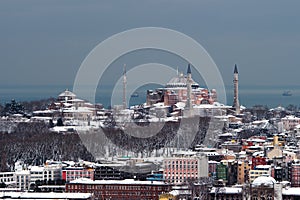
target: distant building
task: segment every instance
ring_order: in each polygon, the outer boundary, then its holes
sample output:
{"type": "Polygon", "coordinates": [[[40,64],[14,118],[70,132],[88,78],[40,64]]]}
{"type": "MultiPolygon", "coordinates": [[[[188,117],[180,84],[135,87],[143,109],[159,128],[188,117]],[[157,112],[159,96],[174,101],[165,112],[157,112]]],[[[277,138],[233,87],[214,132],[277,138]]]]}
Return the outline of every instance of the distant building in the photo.
{"type": "Polygon", "coordinates": [[[296,163],[294,164],[292,164],[291,167],[291,174],[290,178],[291,178],[290,180],[292,188],[293,187],[300,187],[300,164],[296,163]]]}
{"type": "Polygon", "coordinates": [[[251,165],[252,169],[251,167],[252,171],[254,168],[255,170],[258,165],[265,165],[267,164],[266,159],[265,157],[259,156],[256,156],[252,157],[252,167],[251,165]]]}
{"type": "Polygon", "coordinates": [[[249,173],[250,183],[252,183],[257,177],[264,176],[271,176],[271,166],[269,165],[259,165],[255,167],[255,169],[250,170],[249,173]]]}
{"type": "Polygon", "coordinates": [[[250,195],[251,199],[256,200],[264,199],[265,200],[281,199],[282,197],[282,188],[280,183],[278,184],[276,184],[276,180],[273,178],[269,176],[259,176],[254,180],[250,186],[250,195]]]}
{"type": "Polygon", "coordinates": [[[93,181],[89,179],[78,179],[66,184],[66,192],[82,193],[93,193],[95,199],[116,199],[129,200],[152,199],[159,199],[159,195],[170,192],[172,186],[163,182],[151,181],[134,181],[133,179],[119,180],[99,180],[93,181]]]}
{"type": "Polygon", "coordinates": [[[223,160],[220,162],[224,164],[225,165],[226,165],[227,170],[226,185],[235,185],[237,183],[238,171],[238,165],[236,160],[235,159],[232,159],[228,160],[223,160]]]}
{"type": "Polygon", "coordinates": [[[284,129],[287,130],[293,130],[296,126],[300,124],[300,118],[298,117],[293,116],[289,115],[290,116],[287,116],[283,118],[281,118],[281,120],[283,124],[284,129]]]}
{"type": "Polygon", "coordinates": [[[160,88],[155,91],[149,90],[147,92],[147,105],[152,105],[159,102],[164,102],[164,106],[173,106],[179,102],[184,102],[187,107],[192,107],[192,105],[208,104],[212,104],[217,101],[217,93],[215,89],[209,90],[205,88],[200,88],[199,84],[195,82],[192,78],[190,65],[189,64],[186,77],[183,73],[180,73],[169,81],[164,88],[160,88]]]}
{"type": "Polygon", "coordinates": [[[227,166],[223,163],[222,162],[218,164],[216,170],[217,170],[216,172],[216,176],[217,180],[221,180],[226,183],[227,183],[228,179],[228,166],[227,166]]]}
{"type": "Polygon", "coordinates": [[[67,89],[63,92],[61,93],[60,93],[58,97],[58,101],[67,102],[72,100],[76,98],[76,95],[72,92],[67,89]]]}
{"type": "Polygon", "coordinates": [[[15,172],[16,176],[16,184],[17,188],[18,188],[24,191],[24,190],[28,190],[30,185],[30,171],[28,170],[18,170],[15,172]]]}
{"type": "Polygon", "coordinates": [[[243,190],[242,188],[234,187],[213,187],[210,192],[209,199],[210,200],[223,200],[228,199],[239,200],[243,199],[243,190]]]}
{"type": "Polygon", "coordinates": [[[243,184],[249,182],[249,171],[251,170],[252,162],[248,160],[239,160],[238,163],[238,174],[237,183],[239,184],[243,184]]]}
{"type": "MultiPolygon", "coordinates": [[[[125,172],[117,169],[116,166],[110,165],[104,165],[102,166],[97,166],[95,169],[94,176],[94,180],[123,180],[127,178],[133,178],[133,176],[129,175],[130,174],[125,172]]],[[[118,168],[120,168],[119,165],[118,168]]]]}
{"type": "Polygon", "coordinates": [[[53,181],[60,180],[63,178],[61,177],[62,171],[62,165],[60,164],[50,164],[46,163],[44,166],[43,176],[43,180],[48,181],[53,181]]]}
{"type": "Polygon", "coordinates": [[[217,171],[217,165],[220,163],[216,161],[208,161],[208,169],[209,177],[210,177],[215,180],[217,177],[216,175],[217,171]]]}
{"type": "Polygon", "coordinates": [[[44,179],[44,167],[34,166],[33,166],[29,168],[30,174],[30,183],[32,184],[36,182],[37,181],[43,181],[44,179]]]}
{"type": "Polygon", "coordinates": [[[4,183],[7,187],[9,187],[16,184],[16,176],[15,172],[0,172],[0,183],[4,183]]]}
{"type": "Polygon", "coordinates": [[[1,193],[0,194],[0,198],[3,199],[15,199],[22,200],[28,199],[28,200],[32,199],[47,200],[88,200],[92,200],[95,198],[89,193],[53,193],[55,192],[48,193],[44,193],[38,192],[40,193],[32,192],[3,192],[1,193]]]}
{"type": "Polygon", "coordinates": [[[80,167],[66,167],[62,169],[62,180],[69,182],[79,178],[87,178],[93,180],[94,180],[94,169],[90,168],[80,167]]]}
{"type": "Polygon", "coordinates": [[[182,153],[175,154],[173,157],[165,158],[164,161],[164,180],[169,183],[178,184],[184,183],[197,180],[201,177],[208,177],[208,158],[205,156],[194,155],[192,154],[182,152],[182,153]]]}

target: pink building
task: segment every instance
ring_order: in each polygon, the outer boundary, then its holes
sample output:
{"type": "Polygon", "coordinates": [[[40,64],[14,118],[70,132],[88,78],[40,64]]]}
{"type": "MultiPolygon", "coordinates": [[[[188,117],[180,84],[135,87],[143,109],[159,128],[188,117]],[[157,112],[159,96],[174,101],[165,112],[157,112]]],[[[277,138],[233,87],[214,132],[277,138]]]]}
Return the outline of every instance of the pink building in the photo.
{"type": "Polygon", "coordinates": [[[300,187],[300,164],[292,164],[291,173],[291,180],[290,180],[292,188],[293,187],[300,187]]]}
{"type": "Polygon", "coordinates": [[[81,178],[87,178],[93,180],[94,180],[94,169],[90,168],[78,167],[68,167],[62,170],[62,179],[66,181],[67,182],[69,182],[76,179],[81,178]]]}
{"type": "Polygon", "coordinates": [[[180,184],[186,182],[190,180],[197,180],[201,177],[208,177],[208,160],[206,156],[190,155],[192,154],[186,153],[179,153],[181,154],[177,154],[173,157],[167,158],[164,159],[164,180],[169,183],[180,184]]]}

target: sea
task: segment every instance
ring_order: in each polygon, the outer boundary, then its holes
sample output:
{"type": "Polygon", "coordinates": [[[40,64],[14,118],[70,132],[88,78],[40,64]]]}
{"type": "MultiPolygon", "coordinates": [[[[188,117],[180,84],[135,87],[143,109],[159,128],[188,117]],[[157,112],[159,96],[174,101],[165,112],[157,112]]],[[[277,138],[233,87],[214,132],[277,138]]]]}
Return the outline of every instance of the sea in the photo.
{"type": "MultiPolygon", "coordinates": [[[[287,106],[291,104],[300,107],[300,86],[239,86],[239,98],[240,104],[246,107],[251,107],[255,105],[263,105],[269,108],[274,108],[280,106],[287,106]],[[284,91],[291,91],[292,95],[290,96],[284,96],[282,95],[284,91]]],[[[51,97],[55,98],[62,92],[67,89],[72,90],[72,86],[68,85],[2,85],[0,88],[0,104],[4,105],[14,99],[18,102],[46,99],[51,97]]],[[[141,87],[135,90],[135,95],[132,95],[129,100],[129,106],[144,103],[146,100],[146,93],[147,89],[155,90],[156,86],[146,85],[148,86],[141,87]]],[[[111,95],[112,87],[106,86],[107,87],[102,87],[97,90],[95,102],[103,104],[107,108],[111,106],[111,95]]],[[[233,102],[233,86],[225,86],[226,92],[227,102],[221,102],[231,106],[233,102]]],[[[119,95],[121,100],[122,98],[121,91],[119,95]]]]}

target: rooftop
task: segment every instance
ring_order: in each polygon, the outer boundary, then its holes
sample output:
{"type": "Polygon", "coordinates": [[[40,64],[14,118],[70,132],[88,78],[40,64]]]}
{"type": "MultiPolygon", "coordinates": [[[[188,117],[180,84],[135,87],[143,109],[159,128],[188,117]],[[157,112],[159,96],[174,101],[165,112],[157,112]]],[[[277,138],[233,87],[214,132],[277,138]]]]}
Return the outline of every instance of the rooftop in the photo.
{"type": "Polygon", "coordinates": [[[113,184],[128,185],[126,184],[135,185],[165,185],[165,183],[160,181],[135,181],[134,179],[116,180],[94,180],[94,181],[90,179],[84,178],[79,178],[81,179],[77,179],[70,182],[70,184],[89,184],[102,185],[100,184],[106,185],[113,184]]]}

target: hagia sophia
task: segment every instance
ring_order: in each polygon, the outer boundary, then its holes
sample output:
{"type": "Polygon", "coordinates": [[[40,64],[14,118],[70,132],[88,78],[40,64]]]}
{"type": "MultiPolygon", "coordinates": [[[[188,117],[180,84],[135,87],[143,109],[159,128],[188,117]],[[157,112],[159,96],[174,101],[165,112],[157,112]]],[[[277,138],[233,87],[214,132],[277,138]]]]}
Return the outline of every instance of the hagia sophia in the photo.
{"type": "Polygon", "coordinates": [[[169,81],[164,88],[159,88],[154,91],[149,89],[147,92],[147,105],[152,105],[159,102],[164,102],[164,106],[172,106],[179,102],[187,103],[188,97],[189,97],[188,92],[189,83],[191,86],[191,101],[192,105],[208,104],[212,104],[217,101],[217,93],[215,89],[209,90],[205,88],[201,88],[198,83],[194,81],[191,77],[191,70],[189,64],[187,72],[187,75],[180,73],[169,81]]]}
{"type": "Polygon", "coordinates": [[[163,102],[165,106],[173,106],[179,102],[184,102],[187,106],[189,100],[191,101],[189,105],[212,104],[217,101],[217,93],[215,89],[211,89],[210,91],[206,88],[201,88],[198,83],[194,81],[191,77],[191,70],[190,65],[188,65],[187,74],[179,73],[174,77],[166,84],[164,88],[159,88],[154,91],[149,89],[147,92],[147,98],[146,102],[149,106],[159,102],[163,102]]]}

